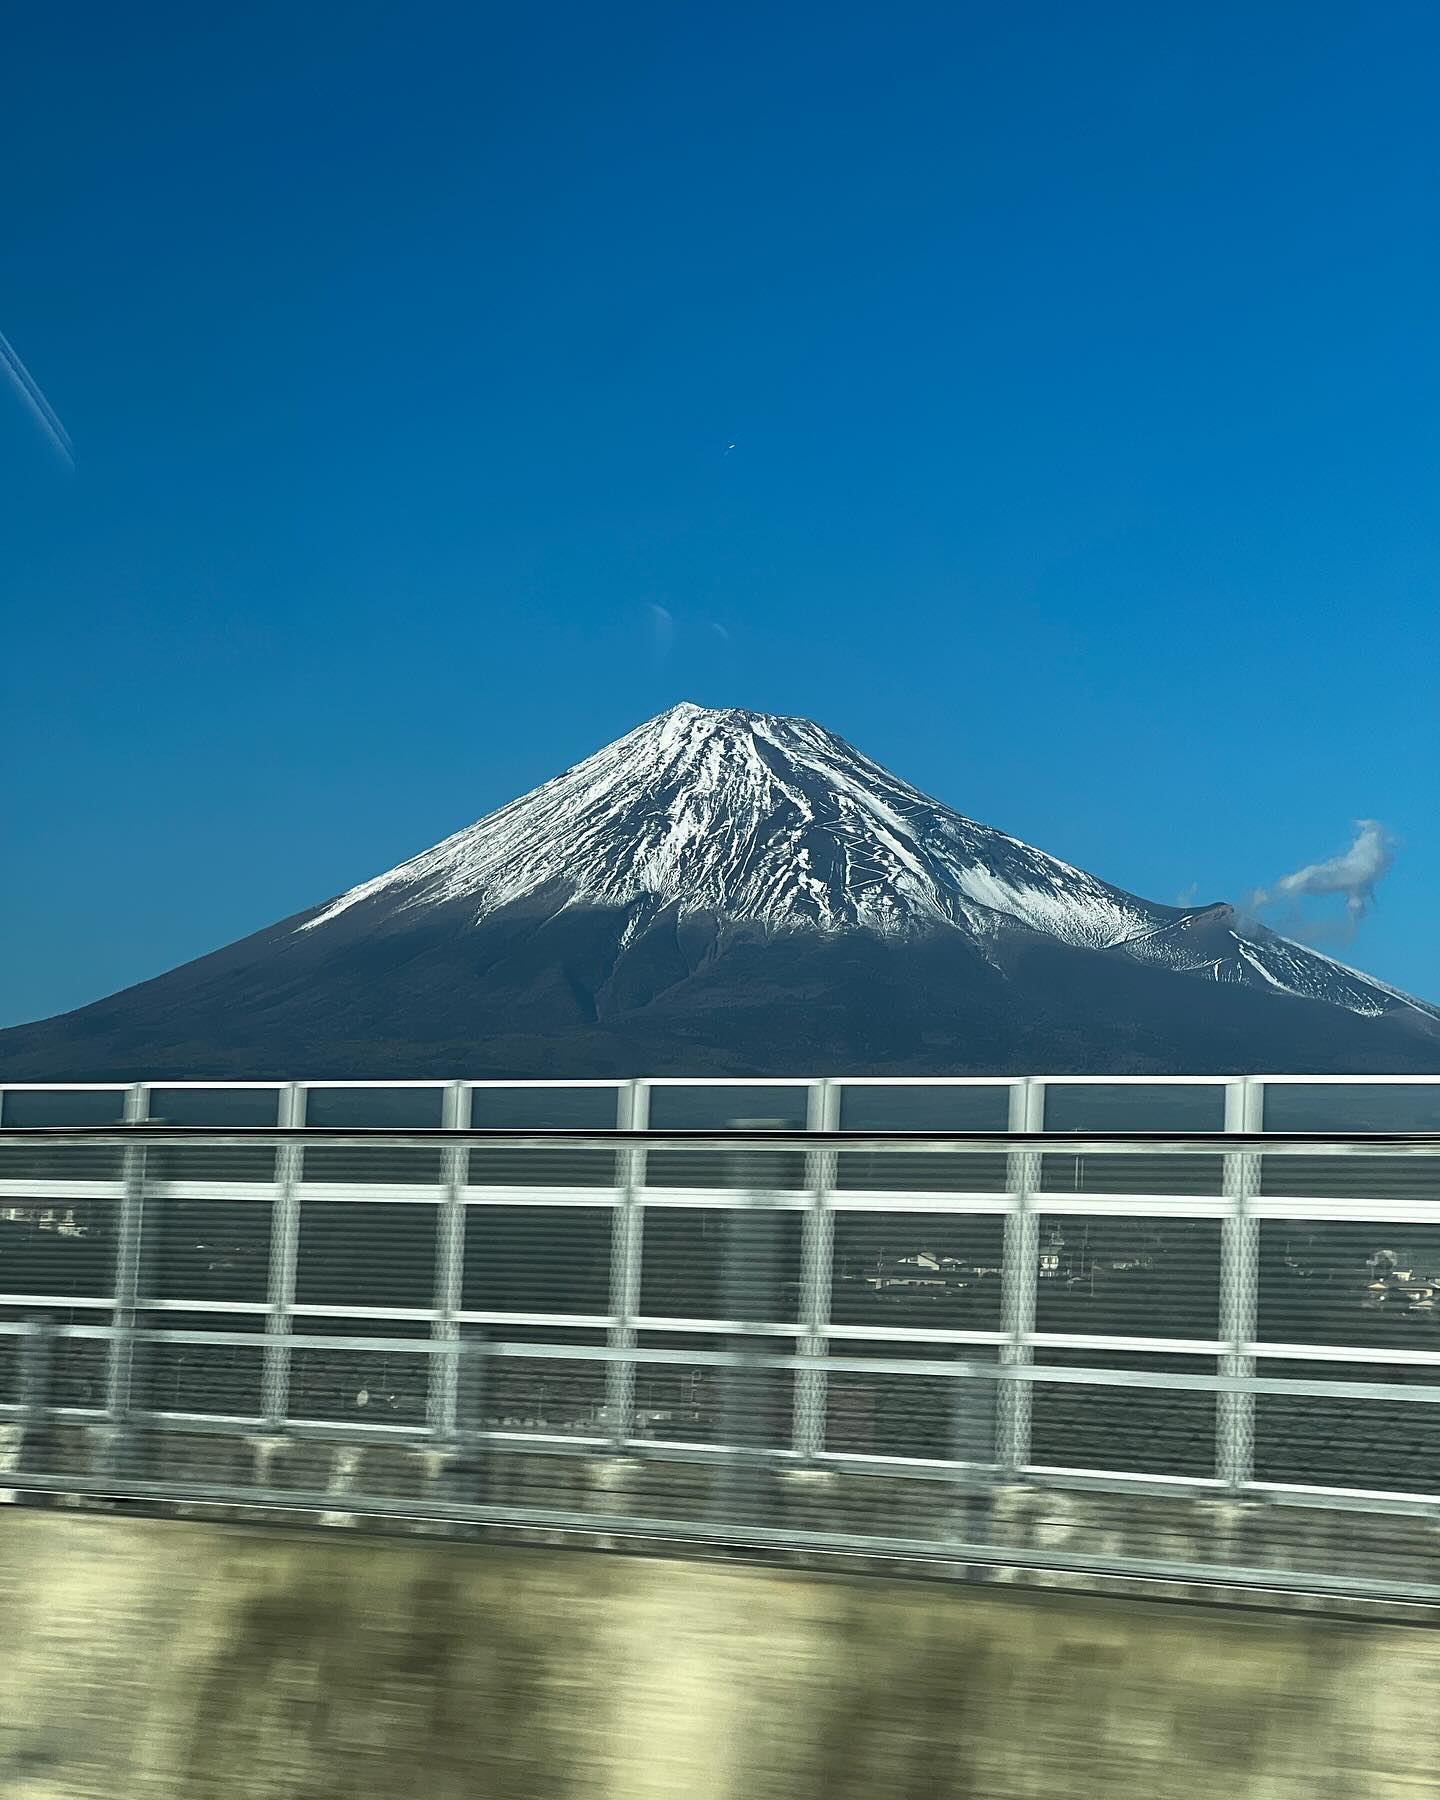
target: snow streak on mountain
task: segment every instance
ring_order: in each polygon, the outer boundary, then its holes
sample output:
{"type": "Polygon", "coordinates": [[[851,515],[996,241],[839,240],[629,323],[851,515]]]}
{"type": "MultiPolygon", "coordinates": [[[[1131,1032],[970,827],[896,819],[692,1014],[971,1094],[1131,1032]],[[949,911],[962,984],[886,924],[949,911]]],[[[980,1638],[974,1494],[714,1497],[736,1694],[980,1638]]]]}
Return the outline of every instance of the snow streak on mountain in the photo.
{"type": "Polygon", "coordinates": [[[1018,930],[1213,980],[1270,989],[1329,1002],[1370,1017],[1405,1009],[1440,1019],[1440,1011],[1252,923],[1243,928],[1230,907],[1175,908],[1150,903],[952,810],[887,772],[839,737],[809,720],[683,703],[629,733],[568,771],[411,860],[345,893],[296,928],[315,933],[358,906],[398,914],[457,904],[471,908],[477,924],[512,903],[539,898],[552,908],[600,907],[624,911],[623,944],[665,910],[751,925],[769,933],[869,931],[893,940],[939,929],[958,931],[982,950],[1018,930]]]}

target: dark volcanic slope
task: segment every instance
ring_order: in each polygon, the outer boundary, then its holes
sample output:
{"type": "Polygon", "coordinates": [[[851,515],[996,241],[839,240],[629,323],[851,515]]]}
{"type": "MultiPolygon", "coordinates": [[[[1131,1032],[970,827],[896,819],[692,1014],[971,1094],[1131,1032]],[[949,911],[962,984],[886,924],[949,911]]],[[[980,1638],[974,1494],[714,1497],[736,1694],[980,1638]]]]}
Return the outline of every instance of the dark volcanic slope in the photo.
{"type": "Polygon", "coordinates": [[[282,926],[71,1015],[0,1034],[0,1079],[427,1075],[526,1076],[924,1072],[1430,1071],[1440,1066],[1440,1038],[1400,1017],[1362,1018],[1331,1005],[1177,974],[1109,952],[1079,949],[1018,931],[988,960],[960,935],[937,930],[895,941],[864,931],[772,937],[710,918],[660,913],[623,949],[624,915],[591,908],[544,914],[517,904],[474,926],[467,908],[451,904],[406,925],[353,908],[344,932],[322,938],[282,926]]]}
{"type": "Polygon", "coordinates": [[[0,1080],[408,1075],[537,1076],[739,1073],[1218,1071],[1412,1072],[1440,1069],[1436,1010],[1259,928],[1242,929],[1227,906],[1180,910],[1143,901],[938,805],[808,722],[680,707],[423,856],[331,902],[142,985],[62,1017],[0,1033],[0,1080]]]}

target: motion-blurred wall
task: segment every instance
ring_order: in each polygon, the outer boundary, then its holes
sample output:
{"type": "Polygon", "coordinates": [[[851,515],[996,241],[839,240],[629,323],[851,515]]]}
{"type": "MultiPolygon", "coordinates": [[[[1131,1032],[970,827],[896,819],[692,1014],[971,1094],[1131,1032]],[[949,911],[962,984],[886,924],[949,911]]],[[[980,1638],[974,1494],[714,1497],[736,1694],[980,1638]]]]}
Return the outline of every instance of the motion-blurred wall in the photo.
{"type": "Polygon", "coordinates": [[[4,1681],[0,1681],[0,1792],[10,1800],[480,1800],[950,1800],[1209,1800],[1408,1800],[1436,1789],[1440,1636],[1414,1625],[1300,1614],[629,1556],[1,1508],[4,1681]]]}

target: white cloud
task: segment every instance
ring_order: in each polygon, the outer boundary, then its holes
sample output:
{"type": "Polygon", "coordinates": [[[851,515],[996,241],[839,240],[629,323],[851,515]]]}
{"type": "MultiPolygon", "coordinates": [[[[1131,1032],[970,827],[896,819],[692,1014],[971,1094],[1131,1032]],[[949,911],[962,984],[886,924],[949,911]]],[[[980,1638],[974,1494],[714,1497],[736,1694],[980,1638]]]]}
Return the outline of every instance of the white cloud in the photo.
{"type": "Polygon", "coordinates": [[[1289,903],[1297,913],[1302,897],[1343,896],[1349,929],[1353,930],[1372,906],[1376,886],[1392,867],[1398,842],[1382,823],[1371,818],[1355,821],[1356,836],[1347,850],[1329,859],[1301,867],[1279,878],[1267,889],[1258,890],[1253,897],[1253,904],[1260,907],[1289,903]]]}

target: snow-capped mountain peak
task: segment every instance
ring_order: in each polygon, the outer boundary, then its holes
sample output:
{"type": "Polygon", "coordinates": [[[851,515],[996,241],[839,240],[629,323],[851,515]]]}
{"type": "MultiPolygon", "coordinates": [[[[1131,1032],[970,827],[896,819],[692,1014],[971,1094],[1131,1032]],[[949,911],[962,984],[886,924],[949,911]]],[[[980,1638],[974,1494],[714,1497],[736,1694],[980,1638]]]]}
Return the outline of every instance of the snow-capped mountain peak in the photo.
{"type": "Polygon", "coordinates": [[[1277,989],[1374,1015],[1408,1008],[1438,1018],[1437,1010],[1258,926],[1243,926],[1227,905],[1182,909],[1150,903],[957,812],[888,772],[835,734],[808,719],[683,703],[636,728],[560,775],[423,853],[331,900],[297,928],[315,932],[361,905],[397,915],[445,905],[470,908],[476,924],[510,904],[540,896],[550,908],[597,907],[627,913],[626,939],[664,909],[754,926],[768,933],[870,931],[888,939],[956,929],[985,949],[1004,933],[1031,931],[1075,947],[1112,952],[1211,980],[1277,989]]]}
{"type": "Polygon", "coordinates": [[[382,893],[404,908],[460,899],[474,902],[477,918],[540,889],[567,889],[566,903],[714,913],[774,930],[867,928],[888,935],[945,925],[968,925],[995,911],[1099,948],[1152,924],[1150,909],[1083,872],[964,817],[893,775],[813,721],[735,709],[707,709],[685,702],[647,722],[554,779],[420,855],[339,897],[308,924],[311,929],[382,893]]]}

